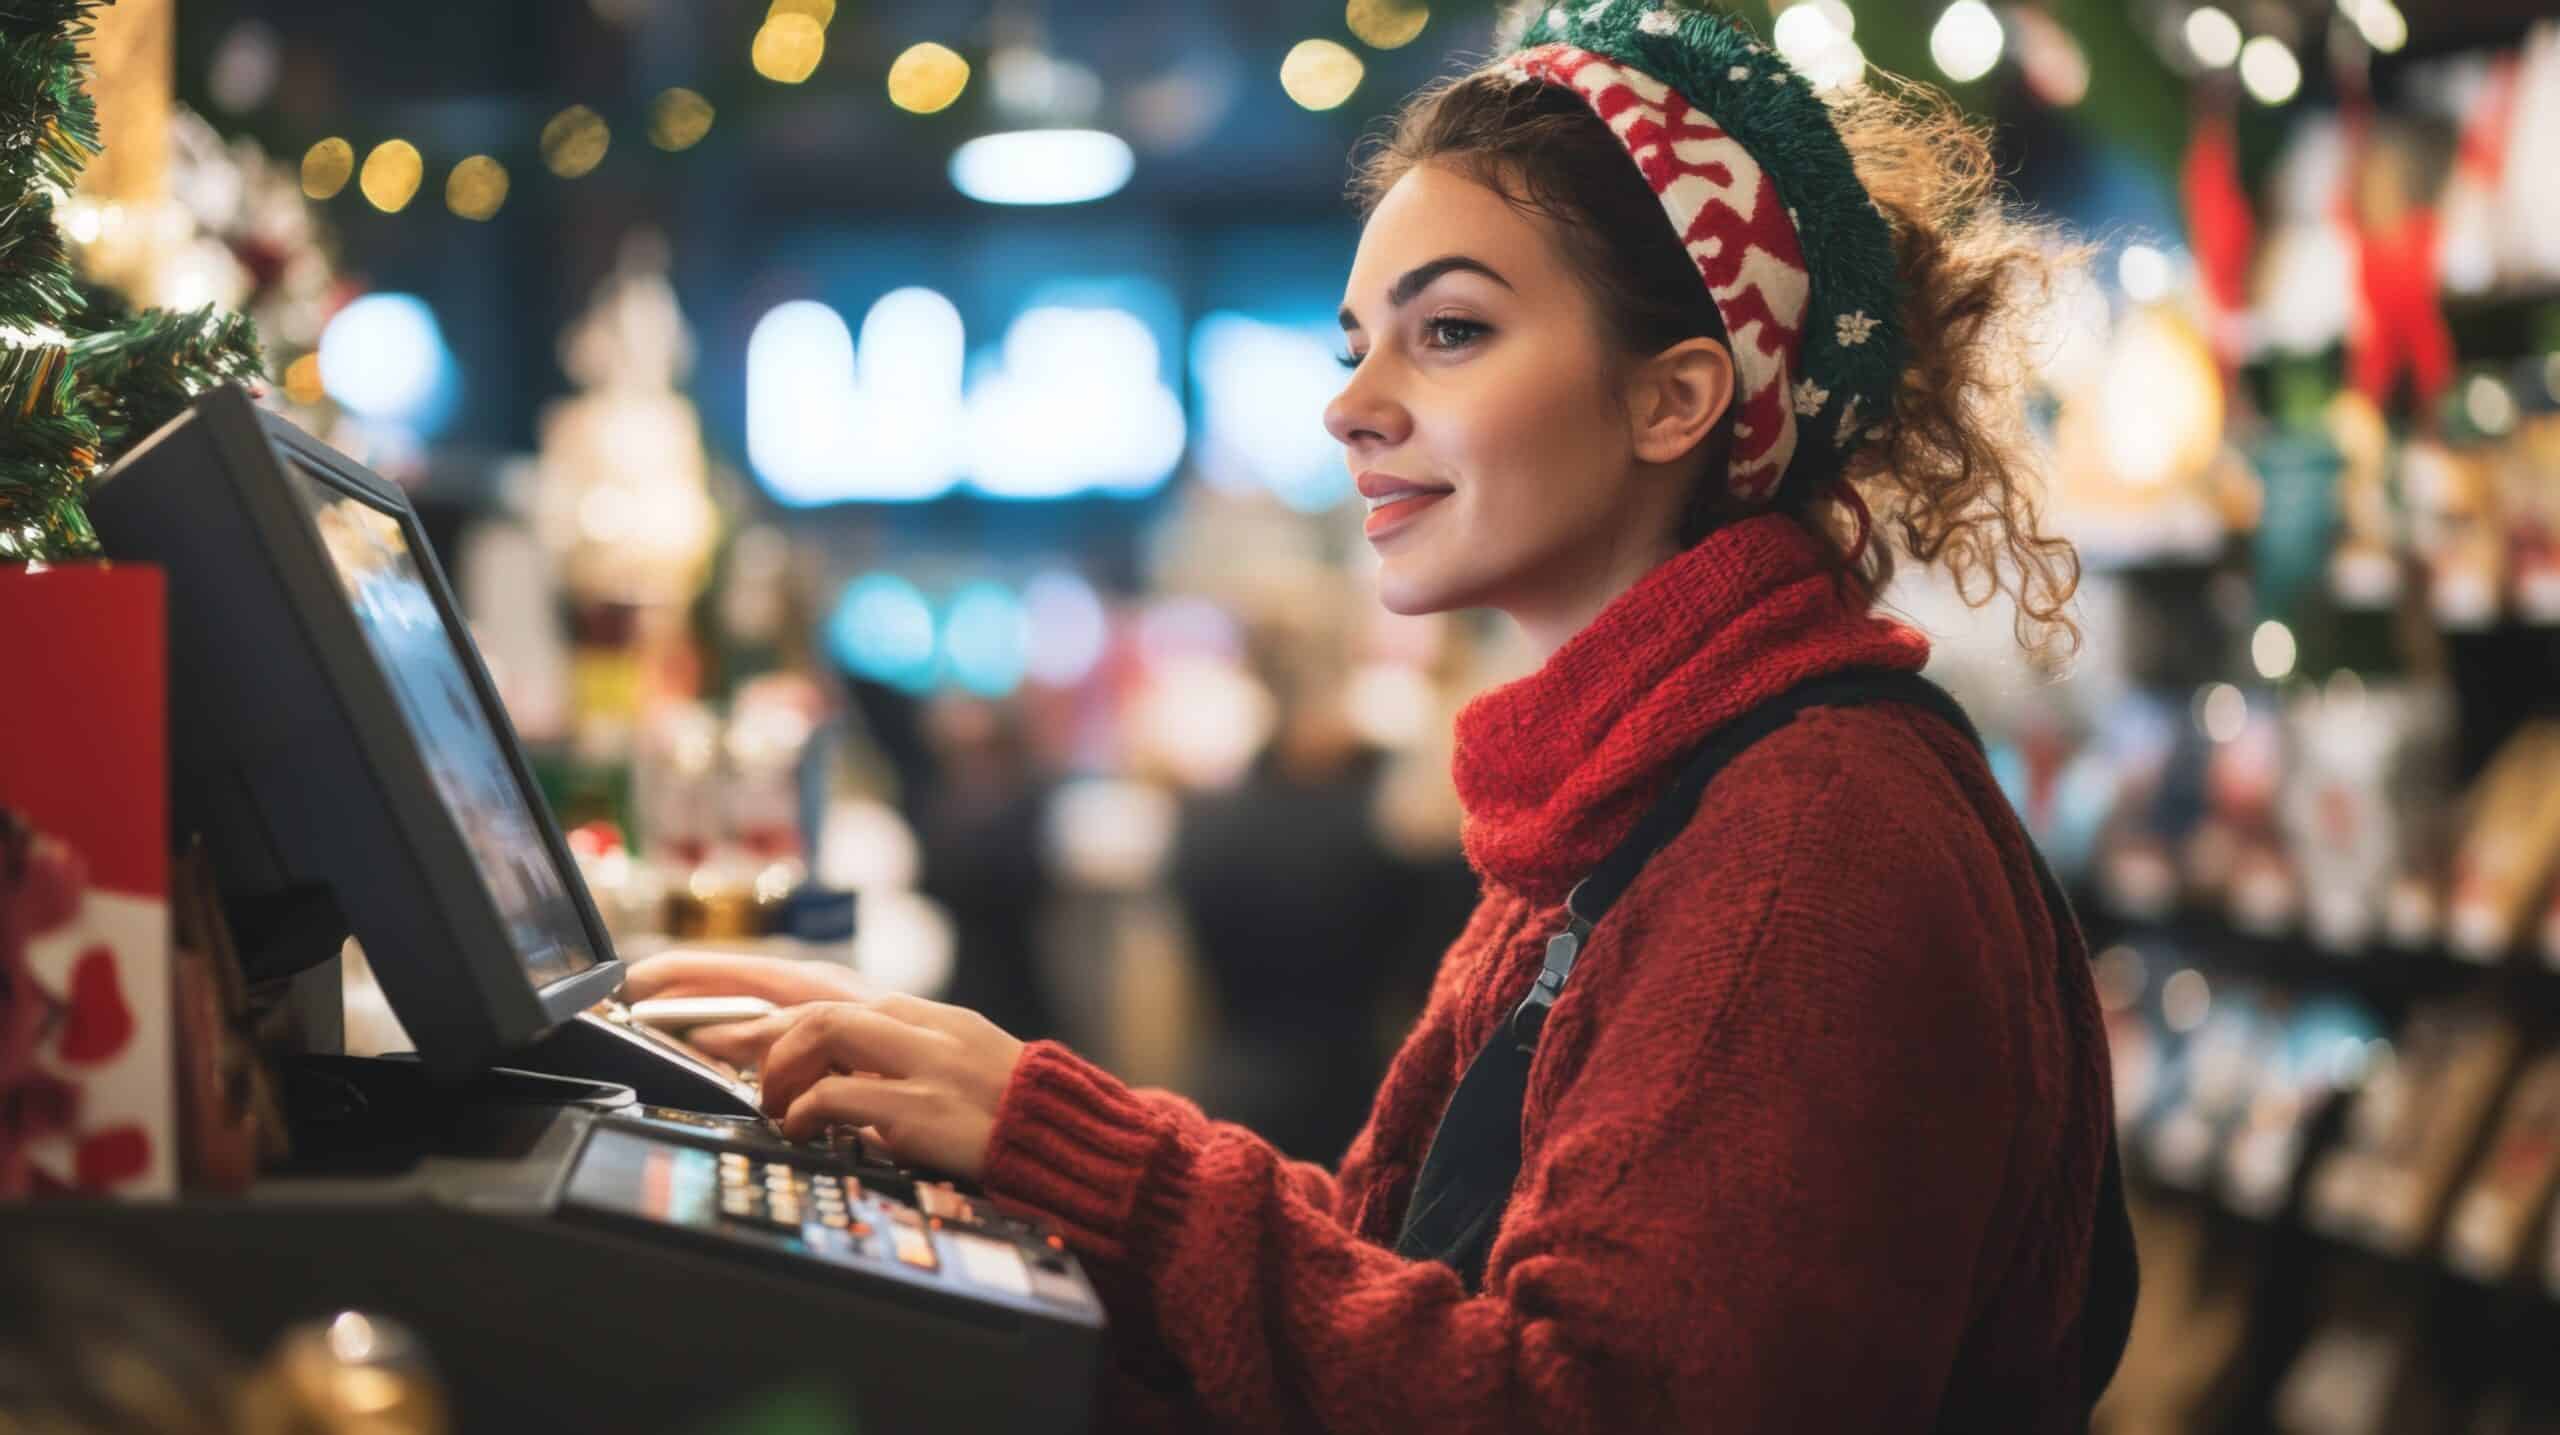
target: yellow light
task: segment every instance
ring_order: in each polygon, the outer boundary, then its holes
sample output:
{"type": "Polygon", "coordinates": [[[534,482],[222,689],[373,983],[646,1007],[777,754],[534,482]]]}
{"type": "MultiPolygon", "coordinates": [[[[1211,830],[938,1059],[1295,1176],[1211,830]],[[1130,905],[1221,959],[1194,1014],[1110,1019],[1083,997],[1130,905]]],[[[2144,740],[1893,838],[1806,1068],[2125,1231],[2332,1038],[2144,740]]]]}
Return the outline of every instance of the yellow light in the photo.
{"type": "Polygon", "coordinates": [[[317,405],[325,399],[325,392],[320,373],[318,356],[315,352],[302,355],[287,366],[283,379],[287,394],[294,402],[306,405],[317,405]]]}
{"type": "Polygon", "coordinates": [[[1283,88],[1292,100],[1311,111],[1333,110],[1348,100],[1364,78],[1365,67],[1353,52],[1331,40],[1313,39],[1300,42],[1289,53],[1280,69],[1283,88]]]}
{"type": "Polygon", "coordinates": [[[1415,39],[1426,26],[1430,13],[1427,5],[1414,0],[1349,0],[1346,13],[1347,26],[1361,42],[1384,51],[1399,48],[1415,39]]]}
{"type": "Polygon", "coordinates": [[[387,213],[396,213],[405,208],[418,191],[423,177],[422,157],[415,146],[404,140],[394,139],[376,146],[366,158],[359,181],[360,190],[375,207],[387,213]]]}
{"type": "Polygon", "coordinates": [[[510,178],[501,162],[487,155],[473,155],[459,162],[449,174],[446,189],[446,201],[453,214],[481,222],[492,218],[502,206],[509,192],[510,178]]]}
{"type": "Polygon", "coordinates": [[[807,14],[781,12],[778,8],[760,28],[753,42],[752,63],[759,75],[779,83],[797,84],[809,79],[824,54],[825,36],[824,26],[807,14]]]}
{"type": "Polygon", "coordinates": [[[344,138],[331,137],[314,144],[306,153],[302,162],[302,186],[307,197],[323,200],[330,199],[343,189],[354,173],[354,150],[344,138]]]}
{"type": "Polygon", "coordinates": [[[971,73],[965,58],[941,44],[925,43],[910,47],[895,60],[887,76],[888,93],[894,105],[919,115],[938,112],[956,101],[965,88],[971,73]]]}
{"type": "Polygon", "coordinates": [[[596,168],[608,151],[610,140],[609,129],[599,115],[586,106],[580,105],[563,110],[547,123],[541,134],[540,145],[546,167],[562,178],[580,178],[596,168]]]}
{"type": "Polygon", "coordinates": [[[697,92],[683,88],[671,88],[661,93],[652,104],[649,138],[652,144],[663,150],[671,152],[684,150],[699,142],[712,125],[715,109],[697,92]]]}
{"type": "Polygon", "coordinates": [[[772,0],[767,18],[789,14],[803,15],[814,20],[822,27],[831,23],[837,8],[836,0],[772,0]]]}

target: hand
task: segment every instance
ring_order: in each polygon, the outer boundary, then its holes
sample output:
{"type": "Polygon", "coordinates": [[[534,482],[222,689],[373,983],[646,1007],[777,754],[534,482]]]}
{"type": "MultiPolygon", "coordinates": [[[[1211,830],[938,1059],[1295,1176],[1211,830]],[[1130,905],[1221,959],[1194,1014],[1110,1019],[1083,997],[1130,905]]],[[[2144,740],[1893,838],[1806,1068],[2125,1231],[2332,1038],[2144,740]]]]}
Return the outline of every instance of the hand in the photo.
{"type": "Polygon", "coordinates": [[[830,1002],[799,1008],[736,1026],[776,1025],[761,1072],[764,1110],[779,1118],[787,1138],[804,1141],[839,1123],[871,1128],[895,1159],[973,1180],[982,1173],[999,1103],[1021,1057],[1025,1045],[973,1011],[899,994],[868,1001],[830,1002]]]}
{"type": "Polygon", "coordinates": [[[682,1041],[717,1059],[745,1070],[761,1066],[769,1046],[812,1004],[867,999],[875,993],[848,967],[829,962],[744,954],[680,950],[657,954],[629,965],[620,998],[628,1003],[658,997],[751,996],[771,1001],[783,1009],[763,1018],[695,1027],[683,1033],[682,1041]]]}

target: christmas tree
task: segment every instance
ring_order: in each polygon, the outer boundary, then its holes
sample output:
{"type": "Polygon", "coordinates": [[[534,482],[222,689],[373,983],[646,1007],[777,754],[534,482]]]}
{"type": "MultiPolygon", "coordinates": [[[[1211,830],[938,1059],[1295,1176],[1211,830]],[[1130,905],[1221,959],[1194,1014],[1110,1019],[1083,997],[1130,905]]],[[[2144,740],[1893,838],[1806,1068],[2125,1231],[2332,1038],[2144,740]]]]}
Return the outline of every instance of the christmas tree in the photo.
{"type": "Polygon", "coordinates": [[[192,395],[227,379],[256,379],[264,369],[250,321],[208,306],[194,311],[134,310],[116,293],[81,280],[55,218],[55,206],[69,196],[82,170],[101,150],[95,111],[84,86],[89,18],[106,0],[0,0],[0,562],[94,555],[98,545],[81,506],[89,478],[184,407],[192,395]]]}

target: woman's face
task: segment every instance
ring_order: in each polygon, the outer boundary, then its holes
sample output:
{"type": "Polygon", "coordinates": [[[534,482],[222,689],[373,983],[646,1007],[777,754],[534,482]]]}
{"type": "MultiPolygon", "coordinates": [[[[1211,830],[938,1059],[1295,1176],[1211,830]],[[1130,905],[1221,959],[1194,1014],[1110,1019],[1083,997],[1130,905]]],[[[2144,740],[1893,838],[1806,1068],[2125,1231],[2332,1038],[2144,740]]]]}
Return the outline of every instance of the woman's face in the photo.
{"type": "Polygon", "coordinates": [[[1325,415],[1369,508],[1365,531],[1380,559],[1381,600],[1400,615],[1476,606],[1501,608],[1551,648],[1670,551],[1683,487],[1640,463],[1623,383],[1628,364],[1585,285],[1568,266],[1547,219],[1519,209],[1455,169],[1427,163],[1404,174],[1377,205],[1359,244],[1340,315],[1354,372],[1325,415]]]}

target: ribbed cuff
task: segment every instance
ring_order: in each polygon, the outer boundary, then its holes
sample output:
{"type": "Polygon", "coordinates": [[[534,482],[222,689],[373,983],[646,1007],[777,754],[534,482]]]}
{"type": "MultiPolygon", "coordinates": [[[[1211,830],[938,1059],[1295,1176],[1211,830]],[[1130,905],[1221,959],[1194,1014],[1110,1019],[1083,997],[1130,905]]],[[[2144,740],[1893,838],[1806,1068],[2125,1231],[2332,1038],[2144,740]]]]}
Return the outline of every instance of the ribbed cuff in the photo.
{"type": "Polygon", "coordinates": [[[1057,1222],[1081,1254],[1119,1263],[1130,1255],[1132,1221],[1150,1161],[1172,1137],[1158,1111],[1118,1079],[1054,1041],[1038,1041],[1027,1046],[1000,1101],[980,1182],[989,1194],[1039,1210],[1057,1222]]]}

